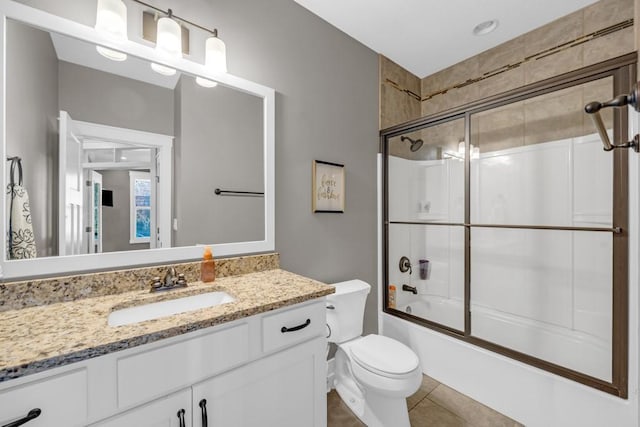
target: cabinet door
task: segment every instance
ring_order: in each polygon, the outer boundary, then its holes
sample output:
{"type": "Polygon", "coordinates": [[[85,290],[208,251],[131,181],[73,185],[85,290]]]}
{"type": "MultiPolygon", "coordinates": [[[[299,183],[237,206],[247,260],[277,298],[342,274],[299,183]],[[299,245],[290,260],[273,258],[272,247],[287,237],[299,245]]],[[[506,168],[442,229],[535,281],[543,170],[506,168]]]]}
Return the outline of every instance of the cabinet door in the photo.
{"type": "Polygon", "coordinates": [[[193,401],[194,427],[264,427],[268,426],[289,427],[326,427],[326,362],[325,358],[326,338],[317,338],[311,341],[262,359],[199,384],[193,386],[193,401]],[[203,425],[200,403],[205,398],[208,418],[208,426],[203,425]]]}
{"type": "Polygon", "coordinates": [[[192,427],[191,410],[191,389],[187,389],[157,400],[151,403],[138,408],[133,409],[122,414],[101,422],[91,425],[102,427],[192,427]],[[182,425],[178,414],[180,410],[184,410],[183,416],[184,422],[182,425]]]}

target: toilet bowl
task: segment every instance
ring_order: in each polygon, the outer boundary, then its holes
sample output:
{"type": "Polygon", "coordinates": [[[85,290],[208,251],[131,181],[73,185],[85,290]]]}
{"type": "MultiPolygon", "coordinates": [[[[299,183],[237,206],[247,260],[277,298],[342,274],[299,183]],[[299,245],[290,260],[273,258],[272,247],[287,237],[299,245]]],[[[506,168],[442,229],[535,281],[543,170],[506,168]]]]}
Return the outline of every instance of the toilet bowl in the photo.
{"type": "Polygon", "coordinates": [[[418,389],[422,380],[422,373],[417,355],[407,346],[388,337],[373,334],[361,337],[365,302],[371,286],[359,280],[353,280],[334,284],[337,292],[327,297],[327,322],[329,333],[328,341],[338,344],[335,360],[334,386],[339,395],[355,415],[369,427],[410,427],[406,399],[418,389]]]}

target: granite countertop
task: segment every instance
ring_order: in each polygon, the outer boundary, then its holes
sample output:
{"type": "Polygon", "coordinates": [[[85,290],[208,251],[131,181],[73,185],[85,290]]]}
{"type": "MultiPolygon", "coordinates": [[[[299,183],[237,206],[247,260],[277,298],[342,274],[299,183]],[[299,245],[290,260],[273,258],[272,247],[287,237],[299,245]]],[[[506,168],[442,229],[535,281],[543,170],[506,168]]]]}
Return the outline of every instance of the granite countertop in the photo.
{"type": "Polygon", "coordinates": [[[219,278],[211,283],[194,282],[186,288],[155,294],[140,290],[129,292],[1,312],[0,319],[0,382],[148,343],[313,299],[333,293],[334,287],[279,269],[219,278]],[[236,298],[234,302],[134,324],[112,327],[106,323],[111,310],[213,291],[224,291],[236,298]]]}

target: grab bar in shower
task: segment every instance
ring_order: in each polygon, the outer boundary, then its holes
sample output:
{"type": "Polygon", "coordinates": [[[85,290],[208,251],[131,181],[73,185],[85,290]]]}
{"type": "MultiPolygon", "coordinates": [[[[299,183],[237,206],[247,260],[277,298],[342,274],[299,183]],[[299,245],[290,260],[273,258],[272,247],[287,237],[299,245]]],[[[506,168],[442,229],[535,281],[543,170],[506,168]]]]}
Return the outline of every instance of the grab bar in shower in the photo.
{"type": "Polygon", "coordinates": [[[636,112],[640,112],[640,94],[637,82],[630,93],[626,95],[619,95],[612,99],[603,103],[597,101],[591,102],[585,105],[585,112],[590,115],[602,141],[605,151],[611,151],[618,148],[633,148],[636,153],[640,152],[640,135],[636,134],[631,141],[621,144],[613,145],[610,140],[605,126],[600,113],[601,108],[616,107],[621,107],[629,105],[633,107],[636,112]]]}

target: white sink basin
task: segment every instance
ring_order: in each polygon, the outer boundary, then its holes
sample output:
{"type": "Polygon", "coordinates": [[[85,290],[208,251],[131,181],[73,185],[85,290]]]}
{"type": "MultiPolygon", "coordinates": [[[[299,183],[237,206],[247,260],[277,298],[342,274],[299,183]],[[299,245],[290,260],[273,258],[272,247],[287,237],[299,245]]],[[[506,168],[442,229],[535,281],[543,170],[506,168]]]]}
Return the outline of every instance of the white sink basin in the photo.
{"type": "Polygon", "coordinates": [[[235,298],[222,291],[211,292],[159,302],[121,309],[112,312],[108,317],[108,326],[121,326],[164,317],[219,305],[235,301],[235,298]]]}

